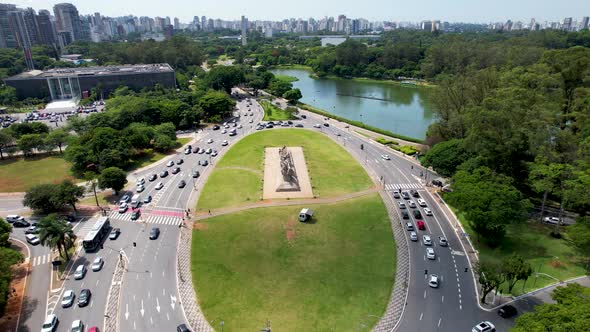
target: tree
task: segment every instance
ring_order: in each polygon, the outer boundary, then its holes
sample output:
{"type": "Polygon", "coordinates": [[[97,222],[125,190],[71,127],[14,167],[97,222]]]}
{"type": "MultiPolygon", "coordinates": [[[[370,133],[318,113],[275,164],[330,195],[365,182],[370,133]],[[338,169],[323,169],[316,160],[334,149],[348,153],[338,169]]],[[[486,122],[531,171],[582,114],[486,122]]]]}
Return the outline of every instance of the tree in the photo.
{"type": "Polygon", "coordinates": [[[297,102],[298,100],[302,98],[302,95],[300,90],[298,89],[291,89],[287,91],[281,96],[286,99],[291,103],[293,104],[297,102]]]}
{"type": "Polygon", "coordinates": [[[97,208],[98,207],[100,207],[97,194],[96,189],[98,185],[98,177],[96,173],[92,172],[87,172],[85,173],[84,174],[84,178],[87,182],[89,185],[89,189],[93,192],[97,208]]]}
{"type": "Polygon", "coordinates": [[[9,237],[12,230],[12,226],[7,222],[4,219],[0,218],[0,247],[4,247],[5,248],[10,247],[9,237]]]}
{"type": "Polygon", "coordinates": [[[0,130],[0,159],[4,160],[4,156],[3,154],[6,148],[11,146],[14,145],[14,138],[5,130],[0,130]]]}
{"type": "Polygon", "coordinates": [[[19,263],[23,261],[23,255],[17,251],[10,248],[0,247],[0,317],[4,313],[5,305],[6,307],[8,297],[11,292],[10,284],[12,277],[13,272],[12,265],[19,263]]]}
{"type": "Polygon", "coordinates": [[[508,291],[510,294],[517,281],[521,280],[526,281],[532,274],[532,268],[529,263],[524,261],[522,257],[517,254],[513,254],[507,258],[502,262],[502,273],[508,283],[508,291]]]}
{"type": "Polygon", "coordinates": [[[62,146],[67,143],[70,137],[69,133],[63,129],[57,129],[53,130],[47,135],[46,140],[47,145],[53,148],[54,147],[58,147],[61,154],[62,152],[62,146]]]}
{"type": "Polygon", "coordinates": [[[273,95],[278,96],[283,96],[283,94],[293,88],[291,83],[287,81],[274,78],[269,82],[268,89],[273,95]]]}
{"type": "Polygon", "coordinates": [[[203,110],[207,118],[212,119],[220,119],[232,112],[235,105],[235,103],[226,93],[217,91],[209,91],[200,99],[199,104],[203,110]]]}
{"type": "Polygon", "coordinates": [[[451,204],[465,213],[466,218],[472,228],[477,234],[478,242],[481,236],[489,246],[495,247],[500,245],[505,234],[505,226],[511,223],[525,221],[526,213],[530,208],[530,203],[512,184],[513,180],[505,175],[497,174],[486,167],[480,167],[470,172],[462,170],[457,172],[453,178],[453,191],[445,196],[451,204]]]}
{"type": "Polygon", "coordinates": [[[100,174],[98,178],[98,184],[99,188],[104,189],[110,188],[114,190],[116,195],[118,195],[118,192],[123,189],[127,181],[127,174],[122,170],[116,167],[110,167],[103,170],[100,174]]]}
{"type": "Polygon", "coordinates": [[[54,198],[56,190],[56,186],[52,184],[39,184],[31,187],[25,194],[23,201],[23,205],[28,207],[34,210],[38,210],[44,213],[48,213],[57,211],[62,207],[55,205],[54,198]]]}
{"type": "Polygon", "coordinates": [[[568,236],[572,243],[574,248],[586,259],[586,269],[590,269],[590,216],[579,217],[575,224],[568,227],[567,232],[568,236]]]}
{"type": "Polygon", "coordinates": [[[475,270],[478,276],[478,281],[482,288],[480,301],[485,304],[485,299],[489,293],[498,287],[503,281],[501,273],[501,268],[498,264],[482,261],[481,261],[476,265],[475,270]]]}
{"type": "Polygon", "coordinates": [[[75,184],[69,180],[65,180],[60,184],[58,185],[54,194],[53,199],[56,205],[63,205],[61,206],[70,205],[74,211],[77,211],[76,207],[76,203],[83,197],[84,193],[84,188],[75,184]]]}
{"type": "Polygon", "coordinates": [[[588,314],[590,311],[590,289],[582,286],[576,283],[571,283],[564,287],[559,285],[552,293],[552,297],[557,303],[552,304],[546,303],[535,306],[533,312],[526,312],[517,318],[512,332],[545,331],[590,331],[590,320],[588,314]]]}
{"type": "Polygon", "coordinates": [[[460,139],[454,139],[442,142],[435,145],[422,157],[421,162],[424,167],[432,167],[435,171],[444,176],[450,177],[454,175],[459,165],[469,159],[470,155],[463,147],[464,142],[460,139]]]}
{"type": "Polygon", "coordinates": [[[38,225],[39,231],[39,239],[42,245],[47,246],[53,249],[57,249],[61,257],[64,257],[68,262],[70,258],[68,250],[74,246],[76,236],[71,225],[65,221],[59,219],[54,215],[50,215],[40,220],[38,225]]]}
{"type": "Polygon", "coordinates": [[[241,83],[245,82],[245,78],[244,71],[240,67],[236,66],[214,66],[207,74],[205,80],[208,86],[216,90],[224,90],[227,94],[231,93],[231,88],[241,83]]]}
{"type": "Polygon", "coordinates": [[[25,156],[29,156],[33,154],[33,150],[37,149],[38,150],[42,150],[45,145],[44,137],[40,134],[25,134],[20,137],[17,141],[18,150],[19,148],[25,156]]]}

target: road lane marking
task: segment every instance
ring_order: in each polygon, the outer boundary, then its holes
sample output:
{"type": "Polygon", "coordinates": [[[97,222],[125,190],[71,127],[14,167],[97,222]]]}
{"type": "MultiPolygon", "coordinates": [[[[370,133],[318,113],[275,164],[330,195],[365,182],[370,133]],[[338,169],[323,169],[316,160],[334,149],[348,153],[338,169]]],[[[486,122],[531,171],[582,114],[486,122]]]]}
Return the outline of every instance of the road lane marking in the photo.
{"type": "Polygon", "coordinates": [[[420,320],[421,321],[423,317],[423,311],[420,315],[419,321],[420,320]]]}
{"type": "Polygon", "coordinates": [[[425,290],[424,290],[424,297],[425,299],[427,295],[427,291],[425,290]]]}
{"type": "Polygon", "coordinates": [[[98,286],[100,280],[97,280],[96,282],[96,286],[98,286]]]}
{"type": "Polygon", "coordinates": [[[438,327],[440,327],[442,319],[443,318],[439,318],[438,325],[438,327]]]}
{"type": "Polygon", "coordinates": [[[444,296],[443,294],[441,301],[442,302],[444,303],[444,296]]]}

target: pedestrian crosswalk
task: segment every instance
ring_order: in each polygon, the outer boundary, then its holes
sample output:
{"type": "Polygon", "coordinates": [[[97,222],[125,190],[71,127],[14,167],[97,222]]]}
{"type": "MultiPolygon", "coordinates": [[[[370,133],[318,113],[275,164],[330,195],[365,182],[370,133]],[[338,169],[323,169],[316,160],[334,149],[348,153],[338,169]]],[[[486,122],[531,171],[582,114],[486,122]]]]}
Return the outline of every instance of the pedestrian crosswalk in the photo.
{"type": "Polygon", "coordinates": [[[33,257],[31,262],[32,266],[33,267],[50,263],[51,261],[51,255],[50,253],[42,255],[33,257]]]}
{"type": "Polygon", "coordinates": [[[393,191],[393,190],[406,189],[421,189],[424,187],[419,183],[403,183],[401,184],[385,184],[385,189],[393,191]]]}
{"type": "Polygon", "coordinates": [[[182,223],[182,218],[176,216],[156,215],[145,213],[147,214],[142,215],[136,220],[131,220],[131,213],[119,213],[116,211],[111,211],[109,214],[109,218],[116,220],[123,221],[138,223],[160,224],[163,225],[172,225],[176,226],[182,223]]]}

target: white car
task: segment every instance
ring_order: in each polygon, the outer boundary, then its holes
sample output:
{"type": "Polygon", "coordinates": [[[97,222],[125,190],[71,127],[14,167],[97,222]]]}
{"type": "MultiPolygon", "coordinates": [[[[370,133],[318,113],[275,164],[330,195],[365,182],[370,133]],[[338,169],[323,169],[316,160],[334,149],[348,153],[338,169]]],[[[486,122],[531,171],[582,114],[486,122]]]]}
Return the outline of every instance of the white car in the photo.
{"type": "Polygon", "coordinates": [[[174,161],[170,160],[171,161],[167,162],[166,166],[169,167],[175,166],[174,165],[174,161]]]}
{"type": "Polygon", "coordinates": [[[424,208],[424,211],[427,216],[433,216],[433,215],[432,211],[428,208],[424,208]]]}
{"type": "Polygon", "coordinates": [[[416,232],[412,232],[411,231],[410,236],[411,241],[415,241],[414,242],[418,241],[418,238],[416,232]]]}
{"type": "Polygon", "coordinates": [[[224,140],[221,145],[223,146],[227,146],[228,145],[228,141],[226,140],[224,140]]]}
{"type": "Polygon", "coordinates": [[[487,321],[482,321],[484,322],[481,322],[472,328],[472,332],[495,332],[495,327],[491,322],[487,321]]]}
{"type": "Polygon", "coordinates": [[[83,332],[84,330],[84,326],[81,320],[76,320],[72,323],[71,327],[70,332],[83,332]]]}
{"type": "Polygon", "coordinates": [[[390,159],[389,155],[385,154],[380,156],[382,157],[382,159],[386,160],[390,160],[390,159]]]}
{"type": "Polygon", "coordinates": [[[437,259],[433,248],[428,247],[427,249],[426,247],[426,257],[431,260],[437,259]]]}
{"type": "Polygon", "coordinates": [[[120,213],[124,213],[126,212],[128,208],[128,204],[124,202],[119,205],[119,207],[118,212],[120,213]]]}
{"type": "Polygon", "coordinates": [[[427,206],[426,202],[422,199],[420,198],[416,201],[418,201],[418,205],[420,205],[421,207],[425,207],[427,206]]]}
{"type": "Polygon", "coordinates": [[[160,182],[156,185],[155,189],[158,190],[162,189],[164,185],[162,184],[164,183],[160,182]]]}
{"type": "Polygon", "coordinates": [[[74,301],[75,295],[75,293],[71,290],[66,290],[63,295],[62,297],[61,306],[64,308],[72,306],[74,301]]]}
{"type": "Polygon", "coordinates": [[[58,319],[56,315],[55,314],[51,314],[46,317],[44,322],[42,326],[41,332],[51,332],[55,331],[56,328],[58,323],[58,319]]]}
{"type": "Polygon", "coordinates": [[[321,125],[320,124],[316,124],[312,127],[317,128],[321,128],[321,125]]]}
{"type": "Polygon", "coordinates": [[[36,235],[32,234],[26,234],[25,237],[27,242],[31,244],[32,245],[38,245],[40,242],[40,240],[36,235]]]}
{"type": "Polygon", "coordinates": [[[438,275],[434,274],[431,274],[428,282],[429,286],[433,288],[438,288],[439,284],[439,279],[438,275]]]}
{"type": "Polygon", "coordinates": [[[138,187],[137,185],[136,192],[139,193],[140,193],[144,191],[145,189],[144,185],[139,185],[138,187]]]}
{"type": "Polygon", "coordinates": [[[74,278],[75,280],[79,280],[83,279],[85,275],[87,270],[85,266],[81,264],[77,266],[77,267],[74,274],[74,278]]]}
{"type": "Polygon", "coordinates": [[[213,139],[210,138],[207,142],[209,144],[213,143],[213,139]]]}
{"type": "Polygon", "coordinates": [[[398,202],[400,210],[401,209],[406,209],[406,207],[405,203],[400,201],[401,202],[398,202]]]}
{"type": "Polygon", "coordinates": [[[251,119],[250,118],[249,123],[253,123],[253,119],[251,119]]]}
{"type": "Polygon", "coordinates": [[[227,134],[227,130],[223,129],[225,130],[222,130],[221,134],[227,134]]]}
{"type": "Polygon", "coordinates": [[[218,154],[218,153],[215,149],[211,154],[212,157],[216,157],[218,154]]]}
{"type": "Polygon", "coordinates": [[[417,207],[415,203],[413,202],[415,201],[410,200],[409,199],[408,204],[410,208],[415,208],[417,207]]]}
{"type": "Polygon", "coordinates": [[[237,126],[238,129],[242,129],[243,128],[241,124],[237,126]]]}
{"type": "Polygon", "coordinates": [[[140,178],[139,180],[138,178],[136,185],[137,183],[137,186],[143,185],[145,184],[145,180],[144,178],[140,178]]]}
{"type": "Polygon", "coordinates": [[[557,217],[546,217],[542,220],[546,223],[555,224],[562,224],[564,223],[559,221],[561,220],[557,217]]]}
{"type": "Polygon", "coordinates": [[[104,264],[104,259],[103,261],[102,257],[96,257],[93,262],[92,265],[92,271],[96,272],[101,270],[104,264]]]}
{"type": "Polygon", "coordinates": [[[428,235],[423,235],[423,244],[426,246],[430,246],[432,245],[432,241],[430,236],[428,235]]]}

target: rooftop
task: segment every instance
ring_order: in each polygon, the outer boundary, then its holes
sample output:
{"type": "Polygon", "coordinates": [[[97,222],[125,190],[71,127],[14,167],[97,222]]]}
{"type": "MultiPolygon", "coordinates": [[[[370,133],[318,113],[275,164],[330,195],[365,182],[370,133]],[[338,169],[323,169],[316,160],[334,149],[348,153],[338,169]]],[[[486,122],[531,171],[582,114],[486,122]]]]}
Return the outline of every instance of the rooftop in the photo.
{"type": "Polygon", "coordinates": [[[17,79],[40,78],[62,77],[85,76],[115,75],[119,74],[140,73],[147,73],[170,72],[174,71],[168,63],[160,63],[158,64],[121,65],[117,66],[95,67],[58,68],[43,71],[39,70],[34,70],[18,74],[6,79],[17,79]]]}

